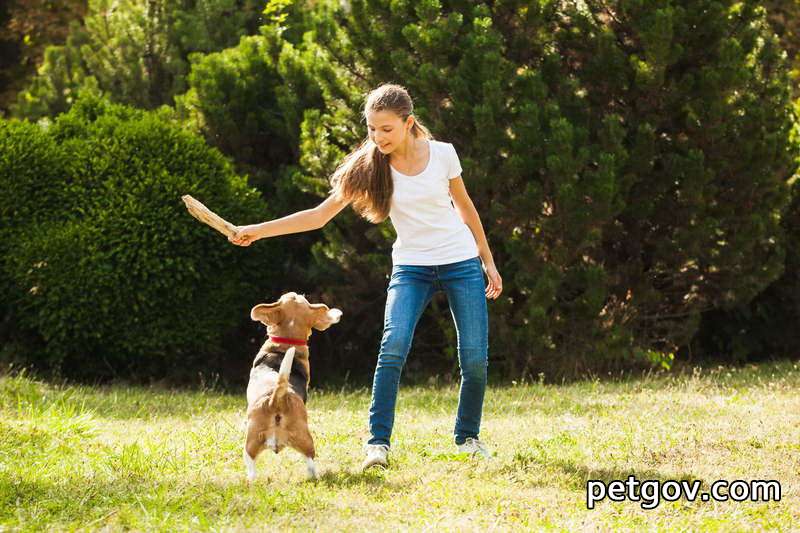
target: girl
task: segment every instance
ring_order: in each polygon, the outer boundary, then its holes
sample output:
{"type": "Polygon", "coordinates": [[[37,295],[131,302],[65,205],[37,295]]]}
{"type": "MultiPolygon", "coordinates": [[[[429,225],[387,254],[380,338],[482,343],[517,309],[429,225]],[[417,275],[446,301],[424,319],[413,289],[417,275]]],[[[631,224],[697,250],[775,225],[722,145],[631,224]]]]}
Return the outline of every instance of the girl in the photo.
{"type": "Polygon", "coordinates": [[[259,239],[321,228],[348,204],[369,221],[379,223],[389,216],[397,234],[392,253],[393,267],[387,291],[383,334],[373,383],[369,422],[371,437],[366,444],[366,458],[361,468],[377,465],[386,466],[400,376],[420,316],[437,290],[445,291],[456,328],[461,382],[454,438],[459,451],[490,458],[489,450],[478,438],[487,377],[488,325],[487,298],[495,299],[502,293],[502,278],[496,269],[478,214],[463,184],[459,159],[452,144],[434,140],[428,129],[414,116],[412,101],[404,87],[386,83],[368,94],[364,111],[369,137],[344,159],[331,178],[332,194],[317,207],[263,223],[240,227],[230,241],[244,247],[259,239]],[[484,281],[481,264],[488,278],[488,285],[484,281]]]}

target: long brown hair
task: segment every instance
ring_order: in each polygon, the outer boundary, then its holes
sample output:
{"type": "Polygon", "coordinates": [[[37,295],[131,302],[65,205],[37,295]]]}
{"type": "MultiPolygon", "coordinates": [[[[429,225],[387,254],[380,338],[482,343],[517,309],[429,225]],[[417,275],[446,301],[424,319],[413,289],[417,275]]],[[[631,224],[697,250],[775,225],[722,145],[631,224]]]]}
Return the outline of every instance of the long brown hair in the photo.
{"type": "MultiPolygon", "coordinates": [[[[338,198],[350,202],[356,212],[371,222],[380,223],[388,217],[393,189],[389,156],[380,152],[376,144],[367,137],[359,146],[344,158],[331,177],[333,192],[338,198]]],[[[413,111],[413,103],[406,89],[396,84],[382,84],[367,95],[364,111],[365,120],[368,112],[391,111],[405,121],[413,111]]],[[[421,137],[433,139],[432,133],[416,118],[410,132],[415,139],[421,137]]]]}

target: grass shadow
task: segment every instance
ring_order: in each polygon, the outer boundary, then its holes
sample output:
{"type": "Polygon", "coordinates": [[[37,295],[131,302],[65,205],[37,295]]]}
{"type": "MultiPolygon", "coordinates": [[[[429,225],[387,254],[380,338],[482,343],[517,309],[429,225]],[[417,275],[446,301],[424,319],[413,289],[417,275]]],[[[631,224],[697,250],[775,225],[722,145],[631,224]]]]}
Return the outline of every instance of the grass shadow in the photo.
{"type": "Polygon", "coordinates": [[[704,480],[689,473],[683,472],[675,474],[666,474],[657,470],[647,469],[613,468],[591,468],[585,465],[578,464],[568,461],[560,461],[552,465],[559,469],[571,479],[571,488],[584,489],[589,480],[603,481],[606,485],[612,481],[619,480],[625,482],[631,475],[639,482],[656,480],[662,483],[669,480],[682,481],[700,481],[702,486],[706,485],[704,480]]]}
{"type": "Polygon", "coordinates": [[[330,488],[334,488],[357,487],[361,486],[380,487],[394,491],[406,489],[406,484],[399,483],[386,479],[389,470],[378,467],[374,467],[365,471],[353,470],[342,468],[334,470],[324,470],[317,480],[310,480],[308,482],[322,484],[330,488]]]}
{"type": "MultiPolygon", "coordinates": [[[[626,482],[631,475],[639,482],[654,480],[661,482],[672,480],[679,481],[700,481],[701,486],[706,486],[706,481],[688,472],[668,474],[652,469],[620,468],[616,467],[608,468],[596,468],[568,460],[544,460],[531,454],[517,453],[511,461],[501,466],[499,471],[504,474],[511,474],[529,471],[539,467],[544,473],[553,472],[564,475],[567,480],[567,487],[574,490],[585,490],[588,481],[593,480],[601,481],[606,484],[617,480],[626,482]]],[[[533,482],[533,486],[552,486],[552,481],[546,476],[537,476],[537,480],[533,482]]]]}

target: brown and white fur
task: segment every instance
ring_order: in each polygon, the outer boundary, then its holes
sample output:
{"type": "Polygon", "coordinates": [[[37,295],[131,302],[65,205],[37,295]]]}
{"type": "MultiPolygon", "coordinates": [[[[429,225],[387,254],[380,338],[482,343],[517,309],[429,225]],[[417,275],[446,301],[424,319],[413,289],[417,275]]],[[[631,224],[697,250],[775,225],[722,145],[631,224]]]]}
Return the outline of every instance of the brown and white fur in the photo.
{"type": "Polygon", "coordinates": [[[278,454],[286,445],[303,454],[306,459],[308,478],[317,478],[314,443],[307,425],[306,393],[310,378],[310,371],[308,346],[280,342],[280,339],[308,340],[313,329],[324,330],[341,319],[341,310],[328,308],[325,304],[311,304],[301,295],[291,292],[285,294],[276,302],[256,305],[251,311],[251,318],[266,324],[269,337],[259,351],[253,363],[247,390],[247,434],[243,454],[249,482],[256,477],[255,459],[262,450],[269,449],[278,454]]]}

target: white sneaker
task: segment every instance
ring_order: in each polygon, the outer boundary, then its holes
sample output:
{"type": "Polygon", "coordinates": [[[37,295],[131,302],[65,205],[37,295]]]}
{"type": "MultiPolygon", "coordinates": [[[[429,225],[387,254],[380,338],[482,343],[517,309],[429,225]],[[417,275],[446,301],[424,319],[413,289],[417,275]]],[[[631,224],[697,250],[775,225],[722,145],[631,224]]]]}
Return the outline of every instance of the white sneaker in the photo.
{"type": "Polygon", "coordinates": [[[387,456],[389,450],[389,446],[384,444],[365,444],[366,453],[366,457],[362,465],[361,469],[364,470],[376,465],[386,467],[388,464],[387,456]]]}
{"type": "Polygon", "coordinates": [[[491,458],[491,454],[486,445],[476,438],[472,438],[468,437],[464,443],[457,445],[458,451],[460,453],[468,453],[473,456],[479,456],[487,459],[491,458]]]}

